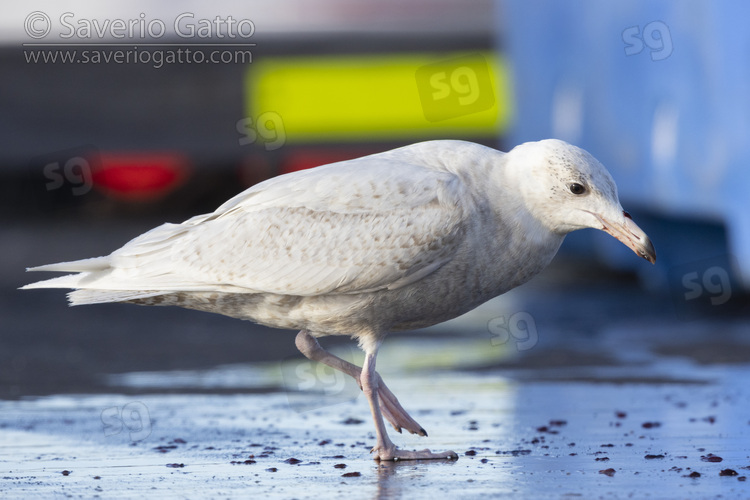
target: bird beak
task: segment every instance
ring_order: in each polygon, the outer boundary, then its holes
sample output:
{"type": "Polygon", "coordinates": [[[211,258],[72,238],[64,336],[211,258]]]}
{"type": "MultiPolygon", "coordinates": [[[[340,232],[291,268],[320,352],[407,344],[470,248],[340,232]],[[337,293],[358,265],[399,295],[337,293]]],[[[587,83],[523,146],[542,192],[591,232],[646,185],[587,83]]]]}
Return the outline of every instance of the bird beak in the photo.
{"type": "Polygon", "coordinates": [[[623,216],[622,221],[612,221],[593,213],[601,223],[603,227],[601,229],[611,235],[631,249],[638,255],[653,264],[655,263],[656,255],[654,247],[650,240],[644,231],[638,227],[627,212],[623,211],[623,216]]]}

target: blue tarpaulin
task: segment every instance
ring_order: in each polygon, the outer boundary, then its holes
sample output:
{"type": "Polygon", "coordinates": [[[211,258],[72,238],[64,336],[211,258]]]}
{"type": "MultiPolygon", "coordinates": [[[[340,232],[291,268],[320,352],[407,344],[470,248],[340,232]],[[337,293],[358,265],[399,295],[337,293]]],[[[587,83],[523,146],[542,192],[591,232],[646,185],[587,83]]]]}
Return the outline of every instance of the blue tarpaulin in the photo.
{"type": "Polygon", "coordinates": [[[635,206],[660,216],[719,223],[725,227],[726,241],[709,241],[700,233],[679,237],[681,248],[673,250],[674,230],[650,235],[662,253],[662,270],[725,253],[735,280],[750,289],[750,56],[749,3],[738,1],[650,1],[604,2],[595,0],[563,1],[502,1],[497,12],[501,32],[500,49],[510,58],[514,84],[514,119],[509,139],[514,144],[553,136],[584,147],[605,164],[617,181],[623,206],[635,206]]]}

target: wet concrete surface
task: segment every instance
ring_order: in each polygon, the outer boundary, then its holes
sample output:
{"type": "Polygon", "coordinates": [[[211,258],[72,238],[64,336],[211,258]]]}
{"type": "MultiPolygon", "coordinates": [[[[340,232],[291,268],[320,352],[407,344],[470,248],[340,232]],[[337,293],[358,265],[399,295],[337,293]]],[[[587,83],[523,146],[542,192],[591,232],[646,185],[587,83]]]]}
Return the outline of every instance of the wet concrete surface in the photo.
{"type": "MultiPolygon", "coordinates": [[[[457,451],[458,461],[377,463],[369,456],[375,438],[367,404],[353,380],[308,362],[294,351],[293,332],[264,329],[245,322],[179,309],[114,305],[66,308],[62,291],[15,291],[34,276],[22,274],[25,266],[104,253],[151,225],[111,228],[107,226],[40,228],[5,227],[1,230],[7,257],[3,264],[0,339],[0,494],[4,498],[242,498],[259,495],[271,498],[432,498],[436,495],[475,498],[750,498],[750,325],[745,301],[685,318],[674,295],[644,291],[633,279],[563,258],[535,280],[457,320],[423,331],[389,336],[378,358],[378,370],[404,406],[429,433],[429,438],[389,433],[401,448],[457,451]],[[51,237],[55,247],[41,243],[51,237]]],[[[353,341],[324,338],[324,345],[353,363],[362,359],[353,341]]]]}

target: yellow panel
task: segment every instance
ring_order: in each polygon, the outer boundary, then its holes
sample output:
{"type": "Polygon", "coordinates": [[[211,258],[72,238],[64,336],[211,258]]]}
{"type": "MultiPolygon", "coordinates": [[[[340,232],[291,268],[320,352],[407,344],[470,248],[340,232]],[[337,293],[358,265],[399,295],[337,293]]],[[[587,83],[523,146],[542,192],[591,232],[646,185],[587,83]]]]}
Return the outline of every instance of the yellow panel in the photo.
{"type": "Polygon", "coordinates": [[[506,128],[510,117],[510,99],[509,80],[506,67],[498,55],[490,52],[434,55],[433,54],[284,57],[268,58],[252,63],[247,72],[245,83],[247,118],[274,116],[274,127],[283,126],[286,143],[323,141],[391,139],[426,137],[494,137],[506,128]]]}

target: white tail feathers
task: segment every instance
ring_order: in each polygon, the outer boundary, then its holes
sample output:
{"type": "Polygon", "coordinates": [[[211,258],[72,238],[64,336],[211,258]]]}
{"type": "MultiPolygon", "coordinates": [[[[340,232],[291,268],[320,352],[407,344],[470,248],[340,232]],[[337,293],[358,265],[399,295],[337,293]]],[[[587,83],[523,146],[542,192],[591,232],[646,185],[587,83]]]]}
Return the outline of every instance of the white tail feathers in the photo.
{"type": "Polygon", "coordinates": [[[220,285],[208,283],[186,283],[177,277],[168,275],[155,276],[145,280],[139,277],[131,278],[120,276],[114,278],[111,274],[117,270],[108,266],[109,258],[102,257],[93,259],[47,265],[28,269],[31,271],[87,270],[25,285],[20,289],[63,288],[75,289],[67,295],[71,306],[79,305],[129,301],[182,292],[216,292],[255,293],[255,291],[231,285],[220,285]]]}
{"type": "Polygon", "coordinates": [[[83,273],[81,274],[72,274],[54,278],[36,282],[21,287],[21,289],[54,288],[78,288],[81,280],[89,274],[87,273],[83,273]]]}
{"type": "MultiPolygon", "coordinates": [[[[78,289],[67,294],[70,306],[79,305],[115,302],[119,302],[162,295],[169,292],[165,291],[145,290],[118,290],[96,289],[78,289]]],[[[25,285],[20,289],[61,288],[77,288],[86,286],[85,281],[91,278],[91,273],[87,272],[82,273],[66,275],[25,285]]],[[[56,263],[48,267],[57,266],[56,263]]],[[[47,266],[41,266],[47,270],[47,266]]],[[[33,268],[41,270],[41,268],[33,268]]]]}
{"type": "Polygon", "coordinates": [[[158,291],[124,291],[102,290],[76,290],[68,293],[67,297],[71,306],[128,301],[131,300],[147,298],[165,294],[168,292],[158,291]]]}
{"type": "Polygon", "coordinates": [[[83,272],[102,271],[108,269],[110,266],[110,259],[109,255],[104,257],[99,257],[59,263],[27,268],[27,271],[44,271],[67,272],[83,272]]]}

